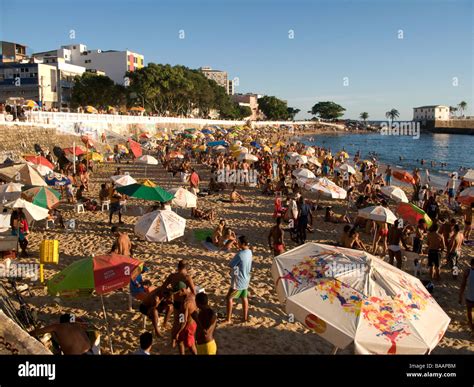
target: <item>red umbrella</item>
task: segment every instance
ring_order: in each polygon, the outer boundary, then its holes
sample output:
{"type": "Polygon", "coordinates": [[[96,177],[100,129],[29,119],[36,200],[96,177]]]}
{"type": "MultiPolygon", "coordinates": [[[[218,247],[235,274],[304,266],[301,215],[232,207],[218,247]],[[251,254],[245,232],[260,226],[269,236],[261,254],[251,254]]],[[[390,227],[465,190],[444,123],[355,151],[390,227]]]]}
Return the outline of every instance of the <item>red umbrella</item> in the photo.
{"type": "Polygon", "coordinates": [[[141,156],[142,154],[142,149],[141,145],[137,142],[131,139],[128,139],[130,149],[135,157],[137,158],[141,156]]]}
{"type": "Polygon", "coordinates": [[[43,156],[27,155],[26,155],[22,157],[27,161],[32,163],[36,165],[42,165],[47,167],[51,169],[55,169],[54,168],[53,164],[44,157],[43,156]]]}
{"type": "MultiPolygon", "coordinates": [[[[77,146],[75,148],[75,155],[78,156],[85,154],[85,151],[81,148],[77,146]]],[[[65,148],[63,149],[66,154],[74,155],[74,147],[68,147],[70,148],[65,148]]]]}
{"type": "Polygon", "coordinates": [[[393,174],[393,177],[401,181],[411,184],[415,184],[415,180],[413,176],[409,173],[405,171],[393,171],[392,176],[393,174]]]}
{"type": "Polygon", "coordinates": [[[412,225],[416,225],[420,219],[425,219],[427,225],[429,228],[432,224],[432,220],[422,209],[411,203],[402,203],[404,202],[398,204],[396,211],[400,217],[408,223],[412,225]]]}
{"type": "Polygon", "coordinates": [[[152,137],[148,132],[145,132],[141,134],[140,135],[139,137],[144,139],[148,139],[152,137]]]}

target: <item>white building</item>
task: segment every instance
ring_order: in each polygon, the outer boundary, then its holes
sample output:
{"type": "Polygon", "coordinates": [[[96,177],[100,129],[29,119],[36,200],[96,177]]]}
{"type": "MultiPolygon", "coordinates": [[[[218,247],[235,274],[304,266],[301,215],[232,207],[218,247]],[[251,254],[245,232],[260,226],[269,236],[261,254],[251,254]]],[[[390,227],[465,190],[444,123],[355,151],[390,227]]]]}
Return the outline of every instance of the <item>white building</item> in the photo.
{"type": "Polygon", "coordinates": [[[62,58],[67,63],[74,65],[83,67],[89,72],[106,75],[118,84],[124,84],[124,79],[126,72],[135,70],[144,67],[144,56],[127,50],[123,51],[108,50],[104,51],[99,49],[93,50],[87,50],[87,46],[83,44],[73,44],[71,45],[63,46],[58,50],[54,50],[46,52],[33,54],[35,58],[42,58],[44,63],[57,63],[58,58],[62,58]]]}
{"type": "Polygon", "coordinates": [[[450,117],[449,106],[439,105],[433,105],[431,106],[423,106],[414,108],[413,119],[415,121],[426,121],[445,120],[449,120],[450,117]]]}

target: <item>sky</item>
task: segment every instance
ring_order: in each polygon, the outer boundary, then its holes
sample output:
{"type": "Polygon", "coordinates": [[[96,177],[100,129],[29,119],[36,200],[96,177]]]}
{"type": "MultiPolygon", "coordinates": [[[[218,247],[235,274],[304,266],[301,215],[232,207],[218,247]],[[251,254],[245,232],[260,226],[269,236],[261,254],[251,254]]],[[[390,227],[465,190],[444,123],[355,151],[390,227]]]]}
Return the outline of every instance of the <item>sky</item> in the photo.
{"type": "Polygon", "coordinates": [[[40,52],[73,43],[84,43],[90,49],[127,49],[145,55],[145,62],[179,64],[194,68],[205,66],[227,71],[231,79],[238,78],[237,92],[273,95],[287,101],[288,105],[302,110],[296,118],[310,118],[309,109],[319,101],[334,101],[346,109],[345,118],[357,119],[361,112],[368,112],[371,120],[383,120],[387,111],[394,108],[400,111],[400,120],[412,120],[413,107],[438,104],[453,106],[464,100],[469,106],[466,114],[474,116],[473,41],[473,2],[469,0],[359,0],[347,1],[337,0],[315,1],[293,0],[135,0],[83,0],[79,1],[57,0],[0,0],[0,40],[13,41],[27,45],[30,52],[40,52]]]}

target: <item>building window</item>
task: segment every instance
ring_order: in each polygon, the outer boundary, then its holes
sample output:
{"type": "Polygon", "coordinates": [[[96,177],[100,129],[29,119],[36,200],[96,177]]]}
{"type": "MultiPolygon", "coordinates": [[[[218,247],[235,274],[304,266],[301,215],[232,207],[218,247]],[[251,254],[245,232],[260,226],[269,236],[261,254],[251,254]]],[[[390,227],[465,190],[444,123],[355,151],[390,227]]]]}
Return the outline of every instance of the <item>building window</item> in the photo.
{"type": "Polygon", "coordinates": [[[134,57],[134,63],[137,63],[137,57],[134,57]]]}
{"type": "Polygon", "coordinates": [[[85,63],[91,63],[91,60],[85,60],[85,63]]]}

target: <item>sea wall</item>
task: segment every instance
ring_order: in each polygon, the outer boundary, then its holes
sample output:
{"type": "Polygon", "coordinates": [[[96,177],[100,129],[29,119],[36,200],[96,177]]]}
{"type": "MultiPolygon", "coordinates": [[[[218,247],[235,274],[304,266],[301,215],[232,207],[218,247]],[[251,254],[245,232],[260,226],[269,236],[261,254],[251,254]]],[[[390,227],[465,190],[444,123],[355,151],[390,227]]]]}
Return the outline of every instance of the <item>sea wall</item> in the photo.
{"type": "Polygon", "coordinates": [[[455,119],[451,120],[445,120],[429,121],[421,128],[427,131],[434,133],[459,134],[474,135],[474,120],[469,119],[455,119]]]}

